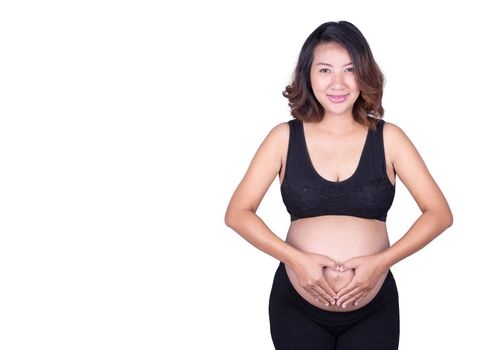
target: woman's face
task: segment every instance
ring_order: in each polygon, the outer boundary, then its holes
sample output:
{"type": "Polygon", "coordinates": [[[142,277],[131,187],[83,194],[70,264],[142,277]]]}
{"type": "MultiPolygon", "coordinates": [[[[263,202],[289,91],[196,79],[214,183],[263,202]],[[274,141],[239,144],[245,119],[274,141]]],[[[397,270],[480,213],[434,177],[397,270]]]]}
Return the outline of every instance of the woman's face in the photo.
{"type": "Polygon", "coordinates": [[[347,50],[337,43],[321,43],[316,46],[314,50],[314,58],[311,69],[310,74],[312,89],[316,98],[324,108],[326,114],[342,115],[347,113],[351,114],[352,108],[360,93],[351,58],[347,50]]]}

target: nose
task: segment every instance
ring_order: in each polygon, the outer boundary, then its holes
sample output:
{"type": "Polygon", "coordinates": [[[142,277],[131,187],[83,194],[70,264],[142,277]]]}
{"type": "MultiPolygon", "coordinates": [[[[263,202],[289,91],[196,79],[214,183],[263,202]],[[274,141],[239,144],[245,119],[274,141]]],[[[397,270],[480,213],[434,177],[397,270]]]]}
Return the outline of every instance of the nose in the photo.
{"type": "Polygon", "coordinates": [[[342,74],[334,73],[332,75],[330,84],[333,89],[335,90],[339,90],[343,89],[345,85],[344,83],[343,76],[342,74]]]}

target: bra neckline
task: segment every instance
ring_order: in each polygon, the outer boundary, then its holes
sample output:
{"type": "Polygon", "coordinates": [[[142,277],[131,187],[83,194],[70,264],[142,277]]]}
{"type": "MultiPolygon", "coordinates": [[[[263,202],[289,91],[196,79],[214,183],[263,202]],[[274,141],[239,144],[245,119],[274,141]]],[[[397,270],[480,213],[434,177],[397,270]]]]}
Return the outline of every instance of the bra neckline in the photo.
{"type": "Polygon", "coordinates": [[[311,159],[308,149],[305,136],[303,122],[299,120],[301,137],[305,154],[307,161],[308,165],[315,175],[316,177],[329,184],[336,185],[340,185],[351,182],[356,176],[359,173],[365,153],[367,152],[368,142],[370,134],[371,129],[368,128],[364,143],[361,154],[354,172],[347,178],[343,180],[337,181],[333,181],[325,178],[321,175],[318,172],[315,168],[311,159]]]}

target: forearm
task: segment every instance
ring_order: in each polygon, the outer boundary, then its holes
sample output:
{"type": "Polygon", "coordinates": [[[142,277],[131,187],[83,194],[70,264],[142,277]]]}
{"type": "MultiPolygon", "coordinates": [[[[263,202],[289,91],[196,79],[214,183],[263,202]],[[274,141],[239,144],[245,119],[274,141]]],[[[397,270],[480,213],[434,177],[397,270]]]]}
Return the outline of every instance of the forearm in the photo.
{"type": "Polygon", "coordinates": [[[233,214],[231,219],[225,220],[226,225],[231,228],[250,243],[260,250],[272,256],[288,265],[302,252],[300,251],[281,239],[270,230],[260,217],[250,210],[241,210],[237,213],[233,214]]]}
{"type": "Polygon", "coordinates": [[[398,262],[421,249],[429,243],[439,235],[446,229],[452,225],[452,223],[448,216],[442,211],[435,211],[432,210],[423,212],[421,215],[410,228],[404,236],[394,244],[380,253],[378,254],[382,259],[384,265],[389,268],[398,262]]]}

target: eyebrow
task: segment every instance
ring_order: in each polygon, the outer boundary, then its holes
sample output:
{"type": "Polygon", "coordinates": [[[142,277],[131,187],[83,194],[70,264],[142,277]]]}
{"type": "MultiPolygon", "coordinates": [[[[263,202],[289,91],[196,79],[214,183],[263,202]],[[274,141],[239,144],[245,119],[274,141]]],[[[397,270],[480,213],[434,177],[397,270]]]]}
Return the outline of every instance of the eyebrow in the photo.
{"type": "MultiPolygon", "coordinates": [[[[332,67],[332,65],[327,63],[325,63],[319,62],[321,63],[317,63],[317,67],[319,65],[323,65],[327,66],[332,67]]],[[[345,67],[349,65],[353,64],[354,63],[350,62],[342,66],[345,67]]]]}

